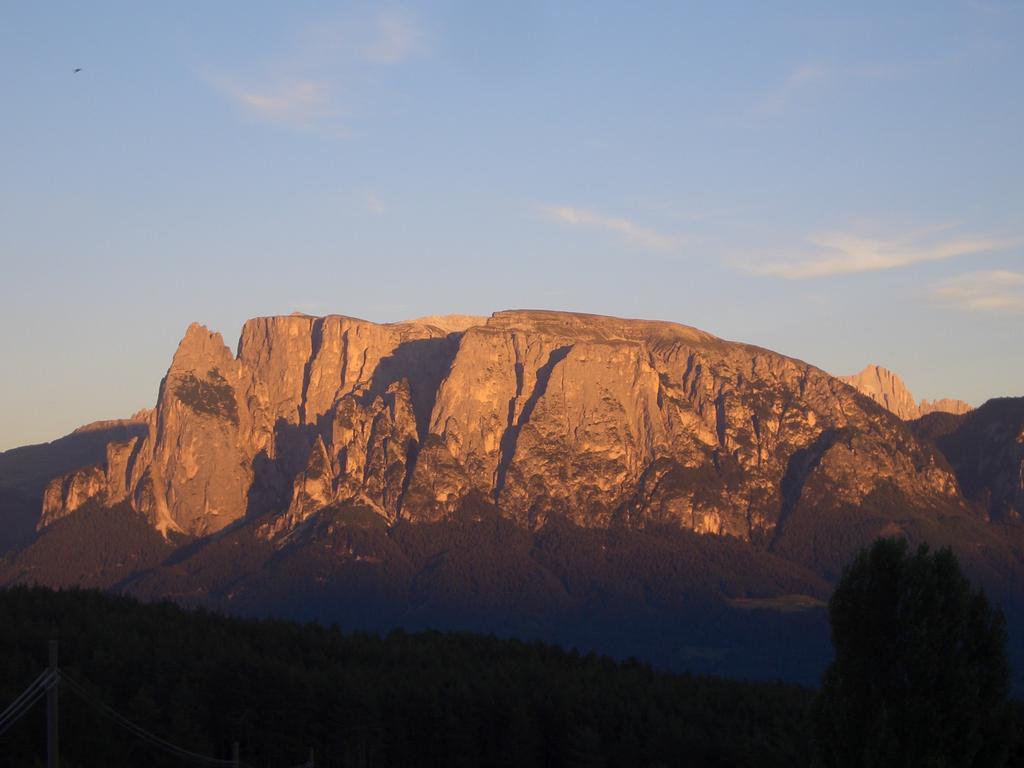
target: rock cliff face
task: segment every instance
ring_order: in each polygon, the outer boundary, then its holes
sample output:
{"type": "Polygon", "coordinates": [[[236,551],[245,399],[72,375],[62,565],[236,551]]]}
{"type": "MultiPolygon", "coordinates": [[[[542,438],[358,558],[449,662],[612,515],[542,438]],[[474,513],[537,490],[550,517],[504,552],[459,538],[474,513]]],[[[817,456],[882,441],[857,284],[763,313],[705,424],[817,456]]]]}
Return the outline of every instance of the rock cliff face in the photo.
{"type": "Polygon", "coordinates": [[[933,412],[960,414],[970,411],[971,407],[968,403],[959,400],[944,398],[933,401],[923,399],[918,403],[900,377],[887,369],[874,365],[870,365],[855,375],[838,377],[843,381],[859,390],[902,419],[912,420],[933,412]]]}
{"type": "MultiPolygon", "coordinates": [[[[966,515],[955,476],[941,455],[888,412],[841,381],[806,363],[676,324],[544,311],[505,311],[487,318],[449,317],[382,325],[342,316],[257,318],[246,323],[234,356],[218,334],[193,324],[176,351],[143,436],[108,446],[106,462],[55,479],[46,490],[40,528],[68,515],[91,498],[107,504],[127,502],[161,531],[203,536],[244,518],[259,519],[262,537],[285,538],[321,510],[349,502],[370,508],[386,521],[434,522],[450,518],[469,502],[484,501],[524,528],[537,529],[556,516],[586,528],[673,526],[767,543],[777,537],[807,487],[827,487],[834,502],[855,505],[883,484],[924,507],[941,503],[966,515]]],[[[898,378],[886,385],[898,396],[898,378]]]]}

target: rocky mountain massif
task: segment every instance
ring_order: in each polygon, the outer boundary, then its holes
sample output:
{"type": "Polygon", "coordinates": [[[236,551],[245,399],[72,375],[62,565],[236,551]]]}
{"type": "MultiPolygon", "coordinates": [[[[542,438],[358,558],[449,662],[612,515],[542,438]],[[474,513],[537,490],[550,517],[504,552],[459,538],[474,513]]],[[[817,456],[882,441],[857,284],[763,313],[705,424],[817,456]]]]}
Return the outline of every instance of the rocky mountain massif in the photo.
{"type": "Polygon", "coordinates": [[[96,432],[109,436],[87,462],[64,441],[0,454],[0,497],[7,526],[24,532],[0,572],[3,582],[85,583],[248,613],[324,618],[355,626],[457,626],[535,636],[714,671],[812,680],[828,649],[820,607],[843,563],[856,547],[883,533],[955,546],[969,572],[1016,615],[1023,585],[1021,426],[997,407],[910,424],[849,385],[806,363],[671,323],[538,311],[506,311],[487,318],[449,317],[382,325],[342,316],[258,318],[245,323],[235,355],[203,326],[191,325],[173,358],[154,410],[96,432]]]}
{"type": "Polygon", "coordinates": [[[868,396],[903,420],[913,420],[934,412],[961,414],[971,411],[971,406],[964,401],[946,398],[931,401],[922,399],[919,403],[913,396],[901,378],[889,370],[873,364],[854,375],[838,377],[843,381],[849,384],[868,396]]]}
{"type": "Polygon", "coordinates": [[[55,479],[46,488],[39,525],[43,529],[93,498],[109,505],[126,500],[158,530],[203,537],[247,516],[276,511],[263,534],[285,536],[320,510],[339,503],[362,503],[386,520],[436,521],[448,518],[470,497],[492,500],[505,516],[532,530],[556,513],[583,527],[670,525],[761,542],[773,538],[809,477],[825,477],[835,495],[855,505],[883,481],[924,502],[943,505],[958,497],[955,475],[928,444],[920,442],[898,422],[819,369],[760,349],[728,343],[684,326],[555,313],[506,312],[456,331],[429,323],[378,325],[343,317],[277,317],[252,320],[244,326],[236,358],[217,335],[196,324],[189,328],[171,363],[145,434],[107,444],[105,462],[55,479]]]}

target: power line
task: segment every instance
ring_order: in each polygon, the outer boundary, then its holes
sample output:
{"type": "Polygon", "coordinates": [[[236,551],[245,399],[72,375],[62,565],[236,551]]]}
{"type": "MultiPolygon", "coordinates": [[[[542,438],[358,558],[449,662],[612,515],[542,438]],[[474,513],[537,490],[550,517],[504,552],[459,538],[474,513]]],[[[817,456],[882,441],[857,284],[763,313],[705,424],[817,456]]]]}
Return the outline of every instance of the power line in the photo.
{"type": "Polygon", "coordinates": [[[0,714],[0,722],[7,718],[10,712],[19,707],[22,701],[29,696],[41,685],[45,685],[46,679],[52,676],[52,670],[46,669],[0,714]]]}
{"type": "Polygon", "coordinates": [[[4,732],[19,719],[47,693],[52,686],[57,684],[58,678],[54,670],[48,668],[35,679],[0,715],[0,735],[4,732]]]}
{"type": "Polygon", "coordinates": [[[74,693],[112,720],[140,738],[161,749],[182,759],[196,763],[214,766],[229,766],[244,765],[229,759],[215,758],[188,750],[172,743],[154,734],[139,726],[88,692],[86,688],[62,671],[60,673],[61,682],[66,683],[74,693]]]}
{"type": "MultiPolygon", "coordinates": [[[[231,766],[237,768],[253,768],[248,764],[236,759],[225,759],[212,757],[188,750],[162,738],[135,723],[92,694],[88,689],[61,670],[51,667],[41,673],[0,715],[0,734],[2,734],[53,688],[63,683],[80,698],[98,710],[104,715],[142,740],[180,759],[197,764],[212,766],[231,766]]],[[[291,768],[314,768],[312,750],[308,760],[291,768]]]]}

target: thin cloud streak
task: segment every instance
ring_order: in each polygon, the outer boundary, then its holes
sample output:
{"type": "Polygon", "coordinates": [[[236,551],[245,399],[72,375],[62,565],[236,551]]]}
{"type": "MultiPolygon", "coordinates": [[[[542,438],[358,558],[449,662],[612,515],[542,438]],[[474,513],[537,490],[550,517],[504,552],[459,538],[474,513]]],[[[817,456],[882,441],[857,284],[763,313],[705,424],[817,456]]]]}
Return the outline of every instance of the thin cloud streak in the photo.
{"type": "Polygon", "coordinates": [[[798,93],[813,86],[823,83],[830,79],[832,72],[828,67],[818,64],[805,64],[790,71],[782,85],[763,99],[759,105],[760,110],[764,112],[778,112],[783,110],[798,93]]]}
{"type": "Polygon", "coordinates": [[[281,58],[266,71],[266,76],[255,80],[221,73],[206,76],[207,82],[248,113],[262,120],[306,128],[314,127],[344,138],[350,134],[346,127],[336,125],[340,107],[338,96],[340,83],[354,80],[355,73],[366,68],[396,65],[423,50],[426,37],[420,25],[411,15],[397,10],[385,10],[373,15],[336,23],[325,22],[306,31],[303,44],[281,58]]]}
{"type": "Polygon", "coordinates": [[[786,81],[785,88],[789,90],[797,89],[816,82],[821,82],[827,78],[829,71],[826,67],[819,65],[804,65],[793,70],[790,74],[786,81]]]}
{"type": "Polygon", "coordinates": [[[680,245],[679,239],[660,233],[653,229],[641,226],[626,218],[605,216],[589,210],[570,206],[549,206],[544,209],[547,216],[552,219],[568,225],[589,227],[614,232],[630,242],[648,250],[664,251],[673,250],[680,245]]]}
{"type": "Polygon", "coordinates": [[[817,90],[819,92],[852,82],[867,80],[871,81],[904,79],[929,65],[925,62],[910,64],[877,63],[866,65],[841,67],[816,63],[809,63],[791,69],[777,86],[769,90],[755,105],[756,111],[766,114],[780,114],[805,94],[817,90]]]}
{"type": "Polygon", "coordinates": [[[930,295],[939,303],[949,307],[965,311],[978,312],[991,312],[1024,313],[1024,273],[1002,270],[967,273],[935,283],[930,286],[930,295]]]}
{"type": "Polygon", "coordinates": [[[889,240],[864,237],[847,232],[829,232],[812,235],[806,239],[820,250],[800,260],[743,265],[743,269],[754,274],[778,277],[792,280],[836,276],[901,268],[921,263],[941,261],[964,256],[1002,250],[1019,244],[1022,240],[986,237],[962,237],[941,242],[921,243],[914,236],[889,240]]]}
{"type": "Polygon", "coordinates": [[[266,120],[304,125],[311,124],[331,111],[328,88],[325,84],[306,80],[297,80],[266,88],[246,88],[223,80],[220,87],[236,102],[252,114],[266,120]]]}

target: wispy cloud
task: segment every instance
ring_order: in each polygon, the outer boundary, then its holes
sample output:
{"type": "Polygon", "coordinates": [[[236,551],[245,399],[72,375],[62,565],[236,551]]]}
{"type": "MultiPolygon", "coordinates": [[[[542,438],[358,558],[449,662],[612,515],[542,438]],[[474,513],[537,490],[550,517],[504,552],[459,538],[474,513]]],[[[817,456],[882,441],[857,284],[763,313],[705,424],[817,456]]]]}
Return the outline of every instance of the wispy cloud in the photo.
{"type": "Polygon", "coordinates": [[[416,21],[407,13],[395,10],[388,10],[380,13],[375,20],[375,38],[363,48],[363,54],[368,61],[381,64],[391,64],[401,62],[420,49],[424,39],[424,33],[416,21]]]}
{"type": "Polygon", "coordinates": [[[544,208],[545,214],[552,219],[568,225],[589,227],[613,232],[637,246],[650,250],[667,251],[676,248],[681,244],[679,239],[640,225],[626,218],[601,215],[590,210],[569,206],[549,206],[544,208]]]}
{"type": "Polygon", "coordinates": [[[339,124],[339,115],[346,111],[338,95],[344,92],[349,99],[358,97],[358,84],[367,79],[356,76],[369,68],[398,64],[424,49],[425,33],[413,16],[403,11],[391,9],[368,15],[359,15],[337,20],[326,20],[299,32],[290,49],[268,62],[254,62],[246,69],[263,75],[239,77],[224,70],[206,76],[207,81],[248,113],[264,120],[348,136],[348,130],[339,124]]]}
{"type": "Polygon", "coordinates": [[[1024,313],[1024,273],[1001,270],[972,272],[947,279],[930,285],[930,295],[941,304],[966,311],[993,312],[1024,313]]]}
{"type": "Polygon", "coordinates": [[[833,64],[808,63],[792,68],[761,96],[755,104],[755,110],[763,114],[779,114],[803,98],[854,82],[905,79],[928,65],[924,62],[875,62],[864,65],[838,66],[833,64]]]}
{"type": "Polygon", "coordinates": [[[807,63],[792,69],[781,84],[766,96],[759,104],[760,111],[767,112],[778,112],[782,110],[802,91],[824,83],[832,77],[832,71],[829,67],[815,63],[807,63]]]}
{"type": "Polygon", "coordinates": [[[306,80],[297,80],[258,86],[244,86],[225,78],[219,78],[217,82],[220,88],[249,113],[265,120],[307,126],[333,112],[328,86],[323,83],[306,80]]]}
{"type": "Polygon", "coordinates": [[[997,3],[986,0],[967,0],[966,4],[969,9],[991,15],[997,15],[1002,13],[1006,10],[997,3]]]}
{"type": "Polygon", "coordinates": [[[743,265],[743,270],[756,274],[792,279],[802,279],[843,275],[899,268],[921,263],[939,261],[975,254],[1002,250],[1019,244],[1022,240],[990,237],[964,237],[939,240],[919,234],[893,239],[870,238],[846,232],[827,232],[808,236],[807,241],[816,248],[796,260],[770,261],[763,263],[750,263],[743,265]]]}
{"type": "Polygon", "coordinates": [[[785,83],[784,89],[789,90],[795,90],[804,87],[808,85],[826,80],[829,74],[829,69],[819,64],[805,64],[791,71],[785,83]]]}
{"type": "Polygon", "coordinates": [[[384,214],[387,210],[385,203],[374,193],[371,192],[366,194],[366,203],[367,209],[371,214],[378,215],[384,214]]]}

